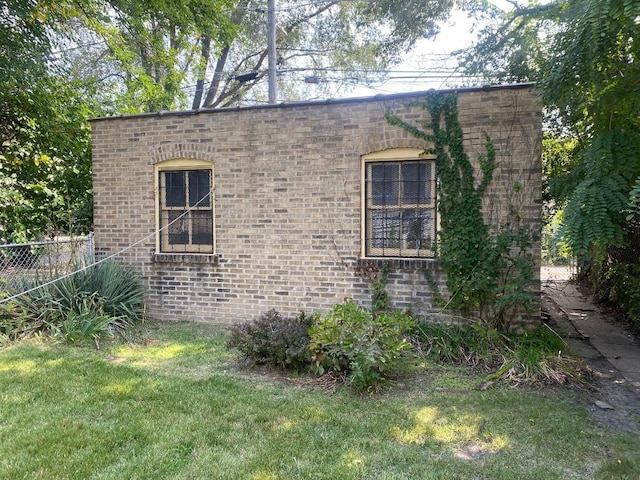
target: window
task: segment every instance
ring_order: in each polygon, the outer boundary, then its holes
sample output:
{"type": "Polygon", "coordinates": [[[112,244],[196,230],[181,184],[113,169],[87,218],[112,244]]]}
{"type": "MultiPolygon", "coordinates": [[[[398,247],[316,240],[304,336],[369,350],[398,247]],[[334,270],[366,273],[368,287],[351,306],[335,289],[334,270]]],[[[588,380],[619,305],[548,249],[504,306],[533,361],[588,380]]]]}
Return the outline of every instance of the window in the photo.
{"type": "Polygon", "coordinates": [[[433,244],[436,239],[437,220],[436,211],[436,186],[435,163],[434,159],[420,158],[421,150],[413,149],[401,149],[381,152],[364,157],[363,167],[364,171],[364,255],[368,257],[433,257],[433,244]]]}
{"type": "Polygon", "coordinates": [[[213,175],[212,164],[205,162],[178,160],[161,163],[157,169],[158,195],[158,220],[159,230],[157,250],[162,253],[193,253],[214,254],[214,236],[213,175]]]}

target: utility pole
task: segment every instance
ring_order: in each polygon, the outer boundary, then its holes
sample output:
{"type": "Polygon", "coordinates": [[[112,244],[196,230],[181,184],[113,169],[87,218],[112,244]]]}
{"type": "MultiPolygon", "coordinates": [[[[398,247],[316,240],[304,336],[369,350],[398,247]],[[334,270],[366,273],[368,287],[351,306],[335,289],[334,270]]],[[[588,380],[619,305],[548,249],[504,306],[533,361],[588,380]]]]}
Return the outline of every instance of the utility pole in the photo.
{"type": "Polygon", "coordinates": [[[275,16],[276,4],[276,0],[268,0],[267,18],[268,26],[268,85],[269,89],[268,96],[268,100],[270,104],[276,103],[277,94],[276,89],[276,21],[275,16]]]}

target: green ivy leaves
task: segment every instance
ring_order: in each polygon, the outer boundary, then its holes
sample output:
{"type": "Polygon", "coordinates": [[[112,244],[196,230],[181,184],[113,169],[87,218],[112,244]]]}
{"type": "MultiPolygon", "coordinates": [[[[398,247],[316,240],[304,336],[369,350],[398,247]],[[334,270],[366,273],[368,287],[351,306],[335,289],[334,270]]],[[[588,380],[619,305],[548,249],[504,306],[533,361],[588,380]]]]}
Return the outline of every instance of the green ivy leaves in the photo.
{"type": "MultiPolygon", "coordinates": [[[[470,315],[478,315],[481,322],[497,328],[509,329],[516,313],[532,306],[533,299],[527,288],[532,277],[534,261],[530,250],[536,234],[525,228],[519,228],[509,223],[502,225],[487,224],[483,218],[482,199],[493,178],[493,174],[497,164],[495,148],[490,138],[486,137],[484,154],[478,157],[480,179],[476,182],[476,170],[464,150],[462,129],[458,121],[457,96],[436,93],[429,96],[419,105],[429,112],[429,121],[422,122],[423,130],[391,114],[386,115],[391,124],[399,126],[432,144],[426,151],[435,155],[438,181],[438,210],[440,217],[440,226],[437,250],[438,259],[447,277],[446,284],[449,294],[445,307],[470,315]]],[[[512,209],[512,218],[517,219],[517,212],[512,209]]],[[[435,282],[429,281],[433,288],[435,282]]],[[[438,291],[436,297],[441,298],[438,291]]]]}

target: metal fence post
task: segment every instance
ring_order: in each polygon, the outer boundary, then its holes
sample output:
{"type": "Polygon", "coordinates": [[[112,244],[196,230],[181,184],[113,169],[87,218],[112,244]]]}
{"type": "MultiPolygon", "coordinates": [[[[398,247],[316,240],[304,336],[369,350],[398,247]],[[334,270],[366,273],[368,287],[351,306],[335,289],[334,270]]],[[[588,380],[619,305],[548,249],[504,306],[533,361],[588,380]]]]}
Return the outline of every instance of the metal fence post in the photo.
{"type": "Polygon", "coordinates": [[[94,242],[93,241],[94,233],[90,231],[87,237],[87,241],[89,256],[89,260],[90,264],[94,264],[95,262],[94,242]]]}

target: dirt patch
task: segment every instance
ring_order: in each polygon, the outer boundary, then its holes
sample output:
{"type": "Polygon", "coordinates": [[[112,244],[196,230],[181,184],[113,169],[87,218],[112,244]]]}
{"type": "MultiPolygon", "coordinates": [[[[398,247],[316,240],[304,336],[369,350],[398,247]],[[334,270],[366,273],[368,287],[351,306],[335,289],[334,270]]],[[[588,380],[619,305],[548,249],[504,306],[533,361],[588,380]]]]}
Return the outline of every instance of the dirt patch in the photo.
{"type": "Polygon", "coordinates": [[[480,460],[492,454],[493,453],[485,449],[481,446],[477,444],[468,444],[454,452],[454,457],[463,460],[471,461],[476,460],[480,460]]]}
{"type": "Polygon", "coordinates": [[[585,407],[589,410],[598,421],[617,432],[622,432],[640,435],[640,395],[637,390],[625,383],[624,380],[605,378],[597,378],[594,383],[594,390],[589,399],[590,401],[585,407]],[[604,402],[605,406],[600,403],[595,402],[604,402]],[[607,405],[611,407],[607,409],[607,405]]]}

